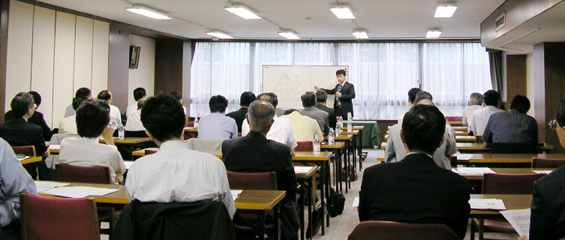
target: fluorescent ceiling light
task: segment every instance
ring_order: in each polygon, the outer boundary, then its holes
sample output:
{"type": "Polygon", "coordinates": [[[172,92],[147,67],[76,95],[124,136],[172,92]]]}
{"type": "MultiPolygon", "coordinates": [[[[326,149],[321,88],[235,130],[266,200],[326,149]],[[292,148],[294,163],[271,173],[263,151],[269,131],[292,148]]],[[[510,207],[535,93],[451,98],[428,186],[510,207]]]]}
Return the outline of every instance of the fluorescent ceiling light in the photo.
{"type": "Polygon", "coordinates": [[[279,32],[278,34],[288,39],[294,39],[292,40],[299,39],[301,38],[294,33],[295,32],[290,31],[286,30],[288,31],[279,32]]]}
{"type": "Polygon", "coordinates": [[[435,18],[448,18],[452,17],[457,8],[457,5],[455,4],[440,4],[436,9],[436,11],[434,17],[435,18]]]}
{"type": "Polygon", "coordinates": [[[351,33],[358,39],[367,39],[369,38],[366,31],[355,31],[351,33]]]}
{"type": "Polygon", "coordinates": [[[345,5],[341,5],[339,6],[335,6],[330,8],[330,9],[338,19],[355,19],[355,17],[352,12],[349,6],[345,5]]]}
{"type": "Polygon", "coordinates": [[[442,32],[439,30],[431,30],[427,32],[426,38],[439,38],[439,36],[440,36],[442,32]]]}
{"type": "Polygon", "coordinates": [[[225,33],[218,31],[209,31],[205,33],[207,34],[214,37],[221,39],[233,39],[233,37],[225,33]]]}
{"type": "Polygon", "coordinates": [[[141,6],[132,6],[134,7],[130,7],[126,8],[127,11],[138,14],[155,19],[160,20],[170,20],[171,18],[163,13],[157,11],[152,9],[141,6]]]}
{"type": "Polygon", "coordinates": [[[242,18],[247,19],[262,19],[258,15],[246,7],[242,5],[234,5],[230,6],[224,7],[226,8],[224,9],[242,18]]]}

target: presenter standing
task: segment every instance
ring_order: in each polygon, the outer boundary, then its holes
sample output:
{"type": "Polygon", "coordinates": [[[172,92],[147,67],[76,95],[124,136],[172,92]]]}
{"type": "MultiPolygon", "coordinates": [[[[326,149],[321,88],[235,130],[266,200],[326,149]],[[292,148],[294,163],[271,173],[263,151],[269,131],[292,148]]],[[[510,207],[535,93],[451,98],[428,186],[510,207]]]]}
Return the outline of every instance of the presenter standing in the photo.
{"type": "Polygon", "coordinates": [[[339,83],[332,89],[322,89],[315,86],[315,90],[322,90],[329,94],[335,94],[334,108],[335,110],[336,116],[342,116],[343,120],[348,120],[347,113],[351,111],[351,117],[353,117],[353,108],[352,101],[355,97],[354,85],[346,81],[346,72],[344,69],[336,70],[336,76],[339,83]]]}

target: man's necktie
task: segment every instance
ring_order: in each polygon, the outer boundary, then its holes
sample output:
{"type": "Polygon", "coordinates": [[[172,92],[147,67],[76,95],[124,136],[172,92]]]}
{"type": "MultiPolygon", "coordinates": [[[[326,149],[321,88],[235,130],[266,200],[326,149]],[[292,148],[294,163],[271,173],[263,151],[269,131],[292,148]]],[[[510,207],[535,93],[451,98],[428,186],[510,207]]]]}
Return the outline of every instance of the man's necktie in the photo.
{"type": "MultiPolygon", "coordinates": [[[[341,106],[341,102],[339,97],[336,97],[336,106],[341,106]]],[[[342,85],[338,85],[337,87],[337,91],[335,92],[341,92],[342,88],[342,85]]]]}

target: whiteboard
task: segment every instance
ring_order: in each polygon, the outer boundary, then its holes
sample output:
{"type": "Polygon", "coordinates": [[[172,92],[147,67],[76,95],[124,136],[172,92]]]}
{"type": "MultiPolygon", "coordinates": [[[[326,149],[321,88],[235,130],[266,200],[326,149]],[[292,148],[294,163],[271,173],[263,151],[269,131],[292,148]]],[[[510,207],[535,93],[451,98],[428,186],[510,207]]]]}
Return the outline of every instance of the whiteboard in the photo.
{"type": "MultiPolygon", "coordinates": [[[[329,89],[333,89],[338,82],[335,73],[338,69],[345,69],[348,73],[349,66],[284,66],[264,65],[263,69],[262,92],[272,92],[276,94],[278,98],[278,108],[286,109],[291,108],[302,109],[302,104],[300,96],[309,91],[315,92],[314,86],[329,89]]],[[[334,95],[328,95],[327,106],[332,108],[334,100],[334,95]]]]}

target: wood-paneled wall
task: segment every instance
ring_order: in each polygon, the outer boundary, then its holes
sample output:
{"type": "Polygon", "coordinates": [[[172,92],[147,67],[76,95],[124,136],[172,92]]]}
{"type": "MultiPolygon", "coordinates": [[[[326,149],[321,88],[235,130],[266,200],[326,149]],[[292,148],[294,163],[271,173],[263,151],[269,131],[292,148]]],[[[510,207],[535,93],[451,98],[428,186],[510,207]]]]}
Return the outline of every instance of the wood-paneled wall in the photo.
{"type": "MultiPolygon", "coordinates": [[[[503,109],[509,110],[510,103],[514,97],[519,94],[522,95],[527,96],[527,70],[526,55],[506,55],[506,83],[505,81],[506,89],[506,95],[505,108],[503,109]]],[[[533,102],[533,99],[530,99],[530,102],[533,102]]]]}

